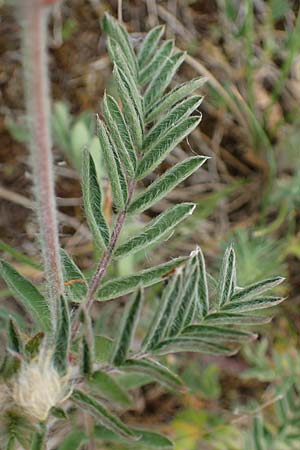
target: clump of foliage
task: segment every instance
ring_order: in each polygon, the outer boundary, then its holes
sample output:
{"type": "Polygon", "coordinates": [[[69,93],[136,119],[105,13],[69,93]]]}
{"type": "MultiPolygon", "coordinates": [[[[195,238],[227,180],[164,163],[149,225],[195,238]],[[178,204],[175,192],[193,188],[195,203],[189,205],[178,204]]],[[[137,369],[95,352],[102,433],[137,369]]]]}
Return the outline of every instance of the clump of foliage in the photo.
{"type": "MultiPolygon", "coordinates": [[[[131,427],[119,418],[116,409],[125,410],[132,407],[129,385],[122,381],[122,374],[133,373],[136,377],[145,376],[172,389],[182,389],[182,380],[164,364],[163,355],[180,352],[196,352],[217,355],[231,355],[237,352],[242,343],[255,339],[256,335],[245,327],[268,322],[270,317],[256,312],[279,304],[284,299],[265,293],[282,282],[282,277],[274,277],[242,288],[237,285],[235,253],[231,246],[226,250],[218,281],[208,276],[202,251],[198,246],[190,256],[179,257],[155,267],[146,268],[124,277],[112,278],[107,270],[114,262],[160,241],[193,212],[195,205],[190,203],[174,205],[147,224],[143,230],[118,244],[125,223],[152,206],[203,165],[207,159],[202,156],[189,157],[156,177],[146,188],[137,189],[138,183],[149,178],[172,150],[198,126],[202,116],[197,112],[203,97],[191,94],[205,82],[202,78],[192,80],[166,91],[184,60],[184,53],[175,50],[173,40],[161,41],[164,30],[161,25],[149,31],[136,52],[125,28],[108,15],[104,15],[103,28],[108,37],[107,44],[112,63],[116,96],[104,95],[101,117],[97,117],[97,134],[111,187],[113,202],[113,217],[108,221],[103,208],[103,190],[98,180],[95,164],[88,150],[83,154],[82,183],[84,208],[88,224],[101,257],[92,277],[88,280],[67,252],[61,249],[60,259],[63,275],[63,289],[45,289],[45,294],[6,262],[1,260],[1,275],[31,318],[30,325],[21,326],[16,320],[9,319],[7,349],[1,368],[1,396],[4,400],[1,412],[2,446],[11,450],[20,446],[37,450],[45,448],[53,430],[58,438],[53,445],[62,449],[73,449],[87,442],[108,441],[125,443],[131,448],[172,448],[172,441],[158,433],[131,427]],[[95,334],[91,312],[92,303],[112,301],[122,296],[127,303],[117,334],[112,339],[95,334]],[[141,343],[133,348],[135,332],[138,325],[146,288],[160,282],[164,282],[157,309],[141,343]],[[60,441],[59,422],[66,424],[60,441]],[[83,421],[82,414],[93,419],[83,421]]],[[[47,283],[60,279],[53,273],[47,283]]],[[[43,256],[50,258],[44,246],[43,256]]]]}

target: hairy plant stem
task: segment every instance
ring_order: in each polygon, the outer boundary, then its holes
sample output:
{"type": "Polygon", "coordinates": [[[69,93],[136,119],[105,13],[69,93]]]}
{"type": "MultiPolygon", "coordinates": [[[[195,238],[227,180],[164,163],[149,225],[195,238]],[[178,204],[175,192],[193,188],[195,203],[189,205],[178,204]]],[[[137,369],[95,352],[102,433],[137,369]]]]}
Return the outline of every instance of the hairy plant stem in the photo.
{"type": "Polygon", "coordinates": [[[50,101],[47,56],[47,11],[42,0],[21,0],[19,4],[19,14],[23,32],[22,38],[23,50],[24,72],[28,122],[31,136],[30,141],[30,161],[33,171],[34,190],[36,201],[36,208],[39,225],[40,242],[48,296],[53,320],[54,329],[57,322],[57,310],[59,297],[63,291],[63,282],[59,250],[56,203],[54,184],[51,134],[50,127],[50,101]]]}
{"type": "Polygon", "coordinates": [[[104,252],[102,258],[99,263],[95,273],[90,282],[86,298],[80,306],[78,310],[72,326],[72,338],[75,338],[80,327],[80,317],[81,311],[87,317],[89,316],[89,312],[94,300],[94,296],[96,292],[99,287],[102,280],[105,275],[112,257],[114,250],[123,227],[126,217],[127,213],[127,209],[131,200],[136,185],[136,181],[131,181],[129,187],[128,200],[125,209],[121,211],[117,217],[116,221],[111,237],[108,247],[104,252]]]}

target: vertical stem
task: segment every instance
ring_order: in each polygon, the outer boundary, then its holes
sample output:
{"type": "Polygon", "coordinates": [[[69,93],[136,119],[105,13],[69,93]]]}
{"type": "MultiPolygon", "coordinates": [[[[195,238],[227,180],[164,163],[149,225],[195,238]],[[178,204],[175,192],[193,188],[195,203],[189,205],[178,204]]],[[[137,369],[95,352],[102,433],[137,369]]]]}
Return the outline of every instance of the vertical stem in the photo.
{"type": "Polygon", "coordinates": [[[47,11],[42,0],[20,0],[19,5],[20,15],[23,32],[22,40],[23,48],[24,73],[28,120],[31,134],[30,147],[30,156],[33,173],[36,207],[39,222],[40,242],[48,294],[54,323],[56,323],[58,298],[63,289],[63,282],[59,251],[56,204],[54,184],[51,135],[50,128],[50,102],[47,55],[47,11]]]}

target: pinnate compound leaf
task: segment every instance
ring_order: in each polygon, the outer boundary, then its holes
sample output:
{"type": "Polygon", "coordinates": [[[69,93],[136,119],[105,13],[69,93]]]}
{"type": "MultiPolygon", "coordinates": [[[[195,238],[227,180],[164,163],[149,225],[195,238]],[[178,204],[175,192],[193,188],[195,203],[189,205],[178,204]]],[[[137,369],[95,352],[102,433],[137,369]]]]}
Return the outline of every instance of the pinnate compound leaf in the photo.
{"type": "Polygon", "coordinates": [[[282,283],[285,279],[282,277],[277,276],[251,285],[244,288],[239,288],[233,295],[230,300],[233,301],[245,301],[257,296],[260,295],[266,291],[275,287],[282,283]]]}
{"type": "Polygon", "coordinates": [[[54,364],[57,369],[62,376],[66,374],[68,366],[68,358],[70,343],[70,317],[69,313],[68,304],[65,298],[62,295],[60,299],[59,310],[59,320],[55,345],[53,357],[54,364]]]}
{"type": "Polygon", "coordinates": [[[187,178],[205,163],[208,158],[203,156],[194,156],[179,163],[170,169],[155,181],[144,191],[135,197],[128,209],[128,214],[134,214],[139,213],[150,207],[161,199],[176,186],[187,178]]]}
{"type": "Polygon", "coordinates": [[[177,225],[187,217],[192,214],[195,208],[195,204],[189,203],[183,203],[167,209],[168,210],[161,214],[147,225],[143,231],[133,238],[118,247],[114,255],[118,257],[135,253],[158,241],[173,230],[177,225]]]}
{"type": "Polygon", "coordinates": [[[95,399],[85,393],[81,390],[75,389],[72,394],[71,398],[78,404],[82,407],[86,409],[93,415],[97,418],[102,425],[119,435],[127,439],[132,440],[137,440],[138,436],[118,418],[114,415],[101,403],[95,399]]]}
{"type": "Polygon", "coordinates": [[[184,83],[176,87],[169,92],[156,102],[149,110],[146,115],[145,122],[148,123],[153,122],[159,115],[164,113],[169,110],[177,103],[189,95],[197,89],[203,86],[207,80],[206,78],[200,77],[184,83]]]}
{"type": "Polygon", "coordinates": [[[150,30],[149,32],[144,39],[140,47],[138,54],[138,62],[140,69],[147,63],[155,51],[161,38],[163,35],[165,28],[164,26],[159,25],[150,30]]]}
{"type": "Polygon", "coordinates": [[[79,302],[83,300],[86,296],[87,292],[87,281],[81,271],[72,259],[65,250],[61,249],[60,254],[62,265],[63,275],[65,287],[65,294],[69,301],[79,302]]]}
{"type": "Polygon", "coordinates": [[[218,289],[218,302],[221,307],[227,304],[230,299],[231,294],[233,285],[235,272],[235,254],[233,248],[229,247],[226,251],[224,256],[222,265],[220,273],[220,279],[218,289]]]}
{"type": "Polygon", "coordinates": [[[104,109],[104,116],[109,129],[111,133],[111,137],[122,161],[129,175],[133,176],[136,168],[137,160],[130,134],[129,130],[126,123],[118,104],[114,98],[110,96],[105,94],[103,103],[104,109]]]}
{"type": "Polygon", "coordinates": [[[0,260],[0,274],[13,294],[19,299],[26,310],[34,320],[37,325],[44,331],[52,331],[51,315],[48,303],[36,287],[19,273],[8,263],[0,260]]]}
{"type": "MultiPolygon", "coordinates": [[[[136,444],[136,447],[147,450],[153,449],[156,450],[173,450],[173,443],[166,437],[158,433],[151,431],[139,429],[134,429],[139,439],[136,444]]],[[[102,441],[113,442],[118,442],[125,444],[126,442],[116,434],[106,428],[102,426],[96,425],[94,433],[95,437],[102,441]]]]}
{"type": "Polygon", "coordinates": [[[178,257],[168,262],[130,275],[113,279],[106,282],[102,285],[98,291],[96,300],[103,301],[111,300],[134,291],[139,286],[147,287],[160,282],[173,272],[175,268],[181,265],[186,261],[187,257],[178,257]]]}
{"type": "Polygon", "coordinates": [[[101,396],[111,402],[116,403],[122,406],[128,407],[132,406],[132,400],[125,390],[122,387],[112,376],[105,372],[98,370],[90,377],[89,382],[89,386],[96,392],[101,396]]]}
{"type": "Polygon", "coordinates": [[[102,198],[101,187],[98,181],[95,165],[91,155],[86,148],[83,153],[82,182],[83,200],[85,213],[86,215],[88,224],[96,243],[100,249],[106,248],[109,242],[110,233],[102,209],[102,198]]]}
{"type": "Polygon", "coordinates": [[[177,388],[181,386],[183,381],[179,378],[176,374],[166,367],[158,362],[154,360],[146,358],[140,359],[128,359],[121,365],[120,369],[122,370],[145,374],[150,376],[157,381],[173,388],[177,388]]]}
{"type": "Polygon", "coordinates": [[[148,111],[158,98],[162,98],[161,97],[173,78],[175,74],[181,65],[184,61],[185,57],[185,52],[179,52],[169,58],[157,73],[153,79],[148,86],[144,95],[144,106],[146,111],[148,111]]]}
{"type": "Polygon", "coordinates": [[[97,117],[97,131],[99,139],[101,150],[104,156],[105,161],[108,174],[112,190],[114,201],[117,208],[120,209],[124,208],[127,198],[126,186],[124,186],[124,181],[125,177],[117,160],[118,157],[111,145],[107,131],[107,130],[103,122],[97,117]]]}
{"type": "Polygon", "coordinates": [[[182,272],[179,268],[176,275],[172,277],[169,281],[168,285],[163,291],[162,298],[157,308],[156,312],[150,325],[147,333],[142,344],[142,349],[145,353],[155,347],[160,340],[164,337],[167,331],[169,322],[172,318],[172,311],[176,306],[176,302],[179,296],[181,290],[182,284],[182,272]]]}
{"type": "Polygon", "coordinates": [[[191,116],[193,117],[186,118],[181,121],[167,132],[157,144],[150,148],[147,152],[143,157],[140,162],[137,169],[137,179],[141,179],[154,170],[178,144],[196,128],[200,122],[201,117],[197,116],[191,116]]]}
{"type": "Polygon", "coordinates": [[[161,137],[180,121],[189,116],[198,108],[202,101],[203,97],[194,95],[184,100],[173,108],[170,112],[159,121],[157,123],[147,134],[144,140],[143,147],[143,151],[146,152],[160,141],[161,137]]]}
{"type": "Polygon", "coordinates": [[[134,51],[128,34],[124,27],[117,21],[113,17],[106,13],[103,18],[102,24],[105,32],[109,37],[115,40],[118,44],[131,70],[133,76],[136,76],[137,72],[137,63],[134,51]]]}
{"type": "Polygon", "coordinates": [[[155,75],[162,66],[171,56],[174,45],[173,40],[169,40],[164,42],[147,65],[140,70],[139,79],[140,85],[143,86],[153,79],[155,75]]]}
{"type": "Polygon", "coordinates": [[[143,292],[140,287],[137,292],[134,296],[132,300],[127,306],[120,326],[120,330],[117,336],[115,341],[115,345],[112,356],[112,365],[120,366],[126,359],[129,352],[131,343],[136,327],[138,320],[143,298],[143,292]]]}
{"type": "Polygon", "coordinates": [[[75,430],[76,431],[71,431],[64,439],[63,441],[58,448],[58,450],[78,450],[87,442],[87,438],[86,434],[82,431],[78,430],[79,431],[75,430]]]}

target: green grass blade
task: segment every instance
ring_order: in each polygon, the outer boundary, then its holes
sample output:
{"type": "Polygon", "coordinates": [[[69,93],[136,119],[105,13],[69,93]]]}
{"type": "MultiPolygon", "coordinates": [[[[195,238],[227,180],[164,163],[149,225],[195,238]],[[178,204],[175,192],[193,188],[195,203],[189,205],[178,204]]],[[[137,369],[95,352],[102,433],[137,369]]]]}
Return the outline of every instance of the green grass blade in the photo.
{"type": "Polygon", "coordinates": [[[139,285],[147,287],[162,281],[177,267],[181,265],[186,261],[187,257],[178,257],[168,262],[152,268],[146,269],[128,276],[116,278],[108,281],[103,284],[98,291],[96,300],[103,301],[111,300],[134,291],[139,285]]]}
{"type": "Polygon", "coordinates": [[[0,260],[0,274],[13,294],[19,299],[26,310],[31,315],[37,326],[43,330],[48,332],[52,330],[51,315],[49,306],[46,300],[33,284],[19,273],[8,263],[0,260]]]}
{"type": "Polygon", "coordinates": [[[112,364],[116,366],[120,366],[126,359],[129,353],[130,347],[132,340],[139,318],[143,297],[143,292],[140,287],[132,300],[129,304],[128,302],[120,327],[120,330],[116,338],[111,360],[112,364]]]}

